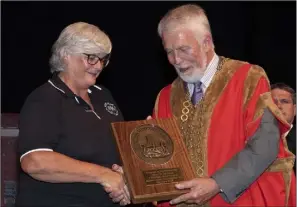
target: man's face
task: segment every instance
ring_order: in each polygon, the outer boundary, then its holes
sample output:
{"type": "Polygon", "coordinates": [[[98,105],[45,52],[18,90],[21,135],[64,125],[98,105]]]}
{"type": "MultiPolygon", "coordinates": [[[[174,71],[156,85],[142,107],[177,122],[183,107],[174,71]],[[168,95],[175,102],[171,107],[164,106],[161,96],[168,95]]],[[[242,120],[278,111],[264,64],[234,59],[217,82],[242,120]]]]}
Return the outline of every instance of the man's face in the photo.
{"type": "Polygon", "coordinates": [[[286,119],[288,123],[292,124],[293,121],[296,114],[296,106],[293,102],[291,93],[288,92],[284,90],[276,88],[271,91],[272,97],[274,100],[276,104],[283,114],[286,119]]]}
{"type": "Polygon", "coordinates": [[[195,37],[193,31],[186,29],[180,29],[173,31],[164,31],[162,36],[163,44],[164,48],[167,53],[168,60],[175,68],[177,72],[181,79],[182,79],[186,82],[193,83],[198,82],[202,77],[207,66],[207,57],[206,53],[195,37]]]}

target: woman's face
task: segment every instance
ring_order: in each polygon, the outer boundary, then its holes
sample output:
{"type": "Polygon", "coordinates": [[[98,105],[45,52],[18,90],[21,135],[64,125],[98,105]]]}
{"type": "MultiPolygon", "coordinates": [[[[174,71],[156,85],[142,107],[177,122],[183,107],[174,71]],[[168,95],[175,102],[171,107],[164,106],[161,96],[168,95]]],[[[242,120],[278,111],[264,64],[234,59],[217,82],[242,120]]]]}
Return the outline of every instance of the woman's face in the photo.
{"type": "Polygon", "coordinates": [[[96,80],[103,68],[104,63],[104,57],[100,57],[100,54],[76,54],[74,55],[69,55],[66,59],[66,67],[65,71],[72,80],[77,83],[78,87],[84,88],[88,88],[96,83],[96,80]]]}

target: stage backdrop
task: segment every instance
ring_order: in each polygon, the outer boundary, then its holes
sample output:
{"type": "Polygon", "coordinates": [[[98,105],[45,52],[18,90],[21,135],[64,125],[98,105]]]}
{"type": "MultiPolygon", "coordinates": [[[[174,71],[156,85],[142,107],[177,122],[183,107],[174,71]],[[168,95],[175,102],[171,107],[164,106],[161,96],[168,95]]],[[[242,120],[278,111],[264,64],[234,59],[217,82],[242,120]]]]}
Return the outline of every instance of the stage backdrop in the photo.
{"type": "MultiPolygon", "coordinates": [[[[2,96],[2,112],[19,112],[26,98],[32,90],[45,82],[50,76],[48,62],[51,47],[63,28],[72,22],[83,21],[97,25],[109,35],[113,44],[111,63],[98,78],[98,84],[102,84],[109,88],[127,120],[143,119],[151,113],[157,93],[163,87],[173,81],[176,76],[174,69],[168,63],[161,42],[157,34],[157,26],[159,21],[168,9],[187,2],[117,2],[113,1],[107,2],[36,2],[1,2],[2,16],[1,54],[2,70],[1,82],[2,96]]],[[[264,67],[272,83],[282,81],[295,88],[296,78],[296,2],[198,2],[207,12],[211,25],[217,54],[254,63],[264,67]]]]}

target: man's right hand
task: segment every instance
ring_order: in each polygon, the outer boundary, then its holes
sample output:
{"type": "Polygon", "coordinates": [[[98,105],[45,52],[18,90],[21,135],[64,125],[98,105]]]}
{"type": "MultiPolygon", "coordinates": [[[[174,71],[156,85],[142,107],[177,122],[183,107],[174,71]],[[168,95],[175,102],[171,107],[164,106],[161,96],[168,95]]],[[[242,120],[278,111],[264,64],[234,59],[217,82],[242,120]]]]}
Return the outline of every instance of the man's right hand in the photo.
{"type": "Polygon", "coordinates": [[[123,179],[121,174],[110,169],[107,169],[100,175],[99,182],[103,187],[107,188],[116,189],[121,187],[124,183],[123,179]]]}
{"type": "Polygon", "coordinates": [[[114,195],[112,198],[113,202],[118,203],[119,201],[121,205],[125,205],[130,204],[130,200],[128,199],[127,198],[125,190],[125,183],[122,174],[118,172],[112,171],[114,170],[107,169],[100,177],[100,181],[99,183],[103,186],[105,191],[110,194],[114,195]]]}
{"type": "MultiPolygon", "coordinates": [[[[120,166],[116,164],[113,164],[112,166],[112,170],[121,174],[125,180],[123,168],[120,166]]],[[[129,201],[131,200],[130,195],[126,181],[125,183],[126,183],[124,187],[125,197],[123,200],[123,202],[125,201],[129,201]]],[[[114,199],[114,198],[118,196],[117,194],[112,192],[111,194],[110,192],[110,197],[114,199]]]]}

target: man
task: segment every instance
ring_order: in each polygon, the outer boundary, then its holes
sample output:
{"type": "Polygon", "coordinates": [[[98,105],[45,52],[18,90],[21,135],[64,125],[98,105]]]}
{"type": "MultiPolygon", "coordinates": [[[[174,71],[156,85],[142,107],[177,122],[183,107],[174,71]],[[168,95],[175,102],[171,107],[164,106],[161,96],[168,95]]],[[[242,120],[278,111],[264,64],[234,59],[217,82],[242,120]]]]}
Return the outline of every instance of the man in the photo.
{"type": "MultiPolygon", "coordinates": [[[[294,89],[293,89],[289,86],[283,83],[276,83],[271,86],[271,90],[272,96],[276,104],[281,111],[286,120],[290,125],[291,123],[291,130],[286,134],[286,138],[289,150],[295,155],[296,155],[296,130],[294,126],[293,127],[293,123],[296,113],[296,94],[294,89]]],[[[296,169],[294,164],[294,166],[294,172],[296,169]]]]}
{"type": "Polygon", "coordinates": [[[289,206],[295,205],[295,177],[292,171],[294,157],[287,149],[280,137],[289,130],[289,125],[272,100],[270,92],[269,81],[263,69],[259,66],[218,56],[215,52],[209,22],[202,8],[196,5],[184,5],[169,11],[161,20],[158,27],[158,32],[161,38],[170,63],[175,67],[179,77],[171,84],[162,89],[158,95],[154,109],[153,118],[161,118],[174,117],[179,126],[188,150],[189,156],[196,171],[197,178],[189,181],[180,182],[175,188],[182,189],[188,189],[189,193],[184,194],[168,202],[159,202],[157,206],[168,206],[172,205],[185,206],[192,204],[199,206],[203,204],[213,206],[289,206]]]}

